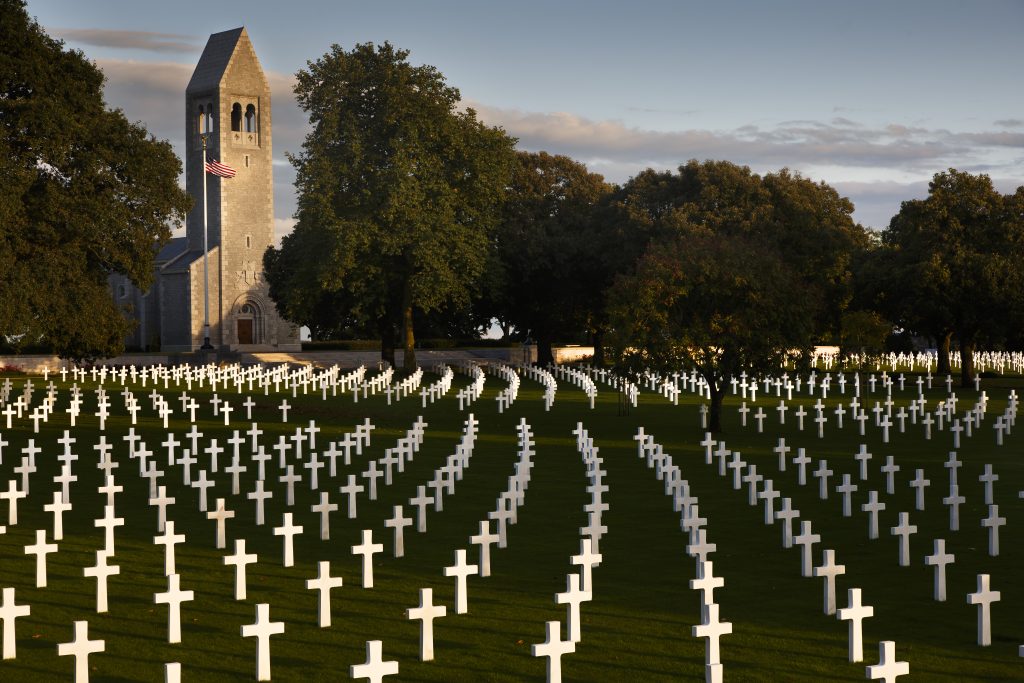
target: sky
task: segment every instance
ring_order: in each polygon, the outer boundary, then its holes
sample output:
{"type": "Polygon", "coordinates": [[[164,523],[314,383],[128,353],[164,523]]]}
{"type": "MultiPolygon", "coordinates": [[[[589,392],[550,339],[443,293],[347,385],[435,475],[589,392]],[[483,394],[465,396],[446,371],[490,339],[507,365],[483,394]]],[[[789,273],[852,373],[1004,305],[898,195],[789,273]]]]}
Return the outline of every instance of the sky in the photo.
{"type": "Polygon", "coordinates": [[[883,230],[904,200],[925,196],[932,174],[950,167],[990,175],[1000,191],[1011,192],[1024,182],[1024,88],[1020,88],[1020,68],[1024,61],[1024,3],[1019,0],[837,1],[564,1],[294,0],[287,2],[28,0],[28,10],[48,32],[96,62],[106,72],[106,101],[184,153],[184,90],[209,34],[245,25],[272,87],[275,172],[275,227],[278,238],[292,229],[295,206],[294,175],[284,152],[298,152],[308,125],[291,92],[295,73],[337,44],[349,50],[358,43],[387,41],[410,52],[410,62],[435,66],[488,124],[502,126],[525,150],[567,154],[620,185],[646,167],[669,171],[690,159],[726,159],[762,173],[786,167],[830,184],[856,204],[854,218],[866,226],[883,230]]]}

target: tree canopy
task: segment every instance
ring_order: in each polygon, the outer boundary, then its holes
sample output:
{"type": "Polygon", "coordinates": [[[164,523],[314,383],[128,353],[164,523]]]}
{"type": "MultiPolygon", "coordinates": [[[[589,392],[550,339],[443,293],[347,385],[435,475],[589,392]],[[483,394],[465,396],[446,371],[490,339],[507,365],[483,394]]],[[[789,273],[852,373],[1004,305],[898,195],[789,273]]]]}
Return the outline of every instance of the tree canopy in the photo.
{"type": "Polygon", "coordinates": [[[565,156],[521,151],[517,153],[517,161],[503,206],[502,215],[494,240],[493,276],[489,279],[484,303],[488,311],[501,322],[507,331],[516,330],[520,336],[528,336],[538,343],[538,361],[542,366],[552,361],[552,341],[577,336],[587,329],[591,318],[602,303],[599,298],[605,284],[601,278],[599,222],[594,219],[599,203],[612,189],[600,175],[590,173],[584,165],[565,156]]]}
{"type": "Polygon", "coordinates": [[[632,274],[620,276],[611,294],[610,317],[616,354],[624,369],[636,371],[641,365],[665,372],[694,369],[706,380],[711,396],[711,429],[718,430],[721,402],[728,383],[741,374],[752,377],[777,370],[785,361],[800,357],[833,324],[831,312],[848,300],[850,254],[860,242],[862,230],[851,221],[852,206],[827,185],[817,184],[785,171],[760,177],[747,169],[727,162],[688,162],[674,175],[664,173],[656,184],[645,178],[644,186],[657,192],[645,192],[631,204],[640,208],[640,218],[652,224],[653,237],[632,274]]]}
{"type": "Polygon", "coordinates": [[[959,340],[962,362],[962,380],[965,386],[973,386],[973,353],[980,336],[996,339],[1021,323],[1024,249],[1024,189],[1005,197],[995,189],[989,177],[950,169],[934,175],[927,199],[904,201],[882,236],[883,246],[882,288],[901,323],[914,331],[935,337],[940,342],[940,372],[949,370],[948,353],[952,334],[959,340]]]}
{"type": "Polygon", "coordinates": [[[128,122],[121,111],[107,109],[102,96],[103,74],[79,52],[66,50],[30,19],[21,0],[0,0],[0,155],[0,333],[14,345],[41,344],[66,357],[85,358],[119,354],[130,325],[109,294],[108,276],[122,272],[143,290],[151,283],[155,250],[170,238],[170,225],[182,221],[190,201],[177,182],[182,167],[167,141],[157,141],[139,124],[128,122]]]}
{"type": "Polygon", "coordinates": [[[460,110],[460,96],[434,67],[410,65],[407,51],[367,42],[347,51],[337,45],[298,74],[295,91],[300,107],[308,113],[312,129],[304,141],[301,153],[290,158],[297,170],[298,209],[296,229],[264,257],[272,294],[286,314],[302,313],[296,321],[309,323],[318,307],[333,301],[349,303],[348,314],[380,330],[384,358],[393,361],[394,329],[399,325],[404,343],[406,368],[415,366],[413,310],[428,312],[447,306],[468,306],[473,288],[484,269],[512,164],[514,140],[499,129],[482,125],[472,109],[460,110]],[[314,307],[297,303],[304,298],[317,302],[314,307]],[[307,273],[293,272],[300,265],[307,273]]]}

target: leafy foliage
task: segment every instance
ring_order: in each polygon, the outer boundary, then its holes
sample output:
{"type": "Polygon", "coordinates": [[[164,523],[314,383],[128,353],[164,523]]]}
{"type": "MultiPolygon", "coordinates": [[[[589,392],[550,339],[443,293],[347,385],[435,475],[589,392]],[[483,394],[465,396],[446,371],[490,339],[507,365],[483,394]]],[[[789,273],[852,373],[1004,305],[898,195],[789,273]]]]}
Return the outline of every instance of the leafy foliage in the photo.
{"type": "Polygon", "coordinates": [[[720,405],[728,382],[742,373],[753,377],[770,371],[809,348],[831,323],[830,313],[849,299],[850,256],[862,239],[850,216],[853,207],[826,185],[814,183],[785,171],[760,178],[748,169],[725,162],[690,162],[675,175],[662,174],[657,183],[645,182],[658,193],[644,193],[631,205],[645,207],[640,214],[655,235],[633,274],[621,277],[611,294],[612,341],[619,361],[627,371],[649,366],[667,372],[695,368],[709,384],[712,400],[711,427],[718,430],[720,405]]]}
{"type": "Polygon", "coordinates": [[[468,305],[473,287],[483,270],[512,160],[513,141],[503,131],[480,124],[473,109],[459,110],[460,96],[434,67],[410,65],[407,51],[367,43],[346,51],[337,46],[297,75],[296,95],[312,126],[300,154],[290,159],[296,168],[299,203],[296,230],[283,240],[280,252],[269,250],[265,261],[273,295],[285,311],[303,312],[299,319],[307,324],[333,303],[349,303],[350,315],[379,328],[387,351],[388,330],[401,320],[408,368],[414,365],[413,308],[426,312],[448,305],[468,305]],[[299,262],[309,273],[289,276],[299,262]],[[296,303],[304,297],[317,302],[312,308],[296,303]]]}
{"type": "MultiPolygon", "coordinates": [[[[996,191],[987,175],[975,175],[951,169],[934,175],[927,199],[905,201],[883,235],[884,287],[892,306],[906,327],[938,338],[948,352],[949,337],[954,332],[967,359],[981,335],[998,336],[1018,327],[1022,316],[1022,288],[1024,277],[1021,267],[1024,250],[1024,191],[1005,197],[996,191]]],[[[973,385],[973,366],[969,359],[963,366],[963,383],[968,386],[973,385]]]]}
{"type": "Polygon", "coordinates": [[[507,327],[538,341],[538,361],[543,365],[551,361],[551,341],[577,334],[586,329],[592,317],[602,304],[600,296],[604,288],[599,230],[602,224],[594,219],[598,204],[612,189],[599,175],[588,172],[584,165],[565,156],[540,153],[518,152],[517,161],[503,207],[502,220],[496,233],[493,272],[484,301],[489,311],[507,327]]]}
{"type": "Polygon", "coordinates": [[[121,111],[106,109],[102,96],[103,74],[79,52],[66,50],[29,18],[21,0],[0,0],[0,136],[0,333],[16,344],[42,343],[65,357],[83,358],[118,354],[130,325],[115,304],[107,285],[110,273],[123,273],[143,290],[151,283],[155,250],[170,238],[169,223],[182,221],[190,201],[176,182],[182,166],[166,141],[156,141],[141,125],[128,122],[121,111]]]}

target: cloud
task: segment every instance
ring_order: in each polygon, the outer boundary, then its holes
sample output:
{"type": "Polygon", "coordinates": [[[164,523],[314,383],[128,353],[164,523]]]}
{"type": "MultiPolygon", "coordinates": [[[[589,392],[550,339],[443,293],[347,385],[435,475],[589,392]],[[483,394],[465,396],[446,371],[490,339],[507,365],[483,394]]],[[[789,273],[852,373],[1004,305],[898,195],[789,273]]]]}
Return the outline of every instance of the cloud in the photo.
{"type": "Polygon", "coordinates": [[[280,247],[282,238],[293,230],[296,223],[295,218],[274,218],[274,238],[273,245],[278,248],[280,247]]]}
{"type": "Polygon", "coordinates": [[[47,28],[49,33],[68,42],[77,43],[93,46],[120,49],[138,49],[164,53],[191,53],[200,51],[202,45],[194,36],[157,32],[99,29],[65,28],[47,28]]]}
{"type": "MultiPolygon", "coordinates": [[[[977,131],[959,132],[898,123],[868,127],[848,118],[836,117],[829,122],[813,120],[790,120],[767,126],[746,125],[729,130],[688,129],[669,131],[644,129],[616,120],[595,120],[566,112],[534,112],[470,103],[484,122],[500,126],[519,139],[520,148],[565,154],[596,166],[610,181],[624,182],[626,169],[672,168],[689,159],[725,159],[763,171],[787,167],[808,172],[831,169],[834,179],[859,178],[872,173],[879,180],[928,178],[936,171],[952,166],[993,169],[1005,166],[1006,156],[1024,147],[1024,134],[1007,131],[977,131]]],[[[1024,172],[1019,160],[1003,170],[1013,175],[1024,172]]]]}
{"type": "Polygon", "coordinates": [[[1006,119],[998,120],[994,121],[994,125],[1001,127],[1006,127],[1010,128],[1015,127],[1020,127],[1024,126],[1024,119],[1017,119],[1006,119]]]}

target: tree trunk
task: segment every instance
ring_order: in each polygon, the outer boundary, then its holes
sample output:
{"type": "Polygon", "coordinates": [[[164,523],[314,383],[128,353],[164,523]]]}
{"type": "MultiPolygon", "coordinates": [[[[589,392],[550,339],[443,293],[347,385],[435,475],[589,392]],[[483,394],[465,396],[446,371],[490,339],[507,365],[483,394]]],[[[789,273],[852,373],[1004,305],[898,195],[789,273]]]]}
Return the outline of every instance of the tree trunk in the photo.
{"type": "Polygon", "coordinates": [[[938,338],[938,352],[937,375],[947,375],[951,373],[950,358],[950,351],[952,332],[943,332],[938,338]]]}
{"type": "Polygon", "coordinates": [[[721,419],[722,407],[724,396],[724,391],[712,384],[710,390],[711,400],[709,413],[708,430],[716,434],[721,432],[721,419]]]}
{"type": "Polygon", "coordinates": [[[592,338],[594,349],[593,365],[599,368],[603,367],[605,363],[605,357],[603,343],[604,332],[603,329],[596,329],[593,333],[592,338]]]}
{"type": "Polygon", "coordinates": [[[411,284],[407,281],[403,289],[402,312],[402,326],[404,347],[403,362],[403,369],[407,372],[413,372],[416,366],[415,343],[413,320],[413,307],[411,297],[411,284]]]}
{"type": "Polygon", "coordinates": [[[961,337],[960,342],[961,366],[961,386],[964,388],[973,389],[975,376],[973,354],[975,350],[976,346],[973,335],[966,335],[967,339],[961,337]]]}
{"type": "Polygon", "coordinates": [[[391,367],[395,367],[395,338],[394,329],[390,317],[385,315],[378,319],[378,331],[381,341],[381,360],[390,364],[391,367]]]}
{"type": "Polygon", "coordinates": [[[537,342],[537,365],[542,368],[554,363],[552,348],[552,342],[549,336],[542,332],[538,337],[537,342]]]}

